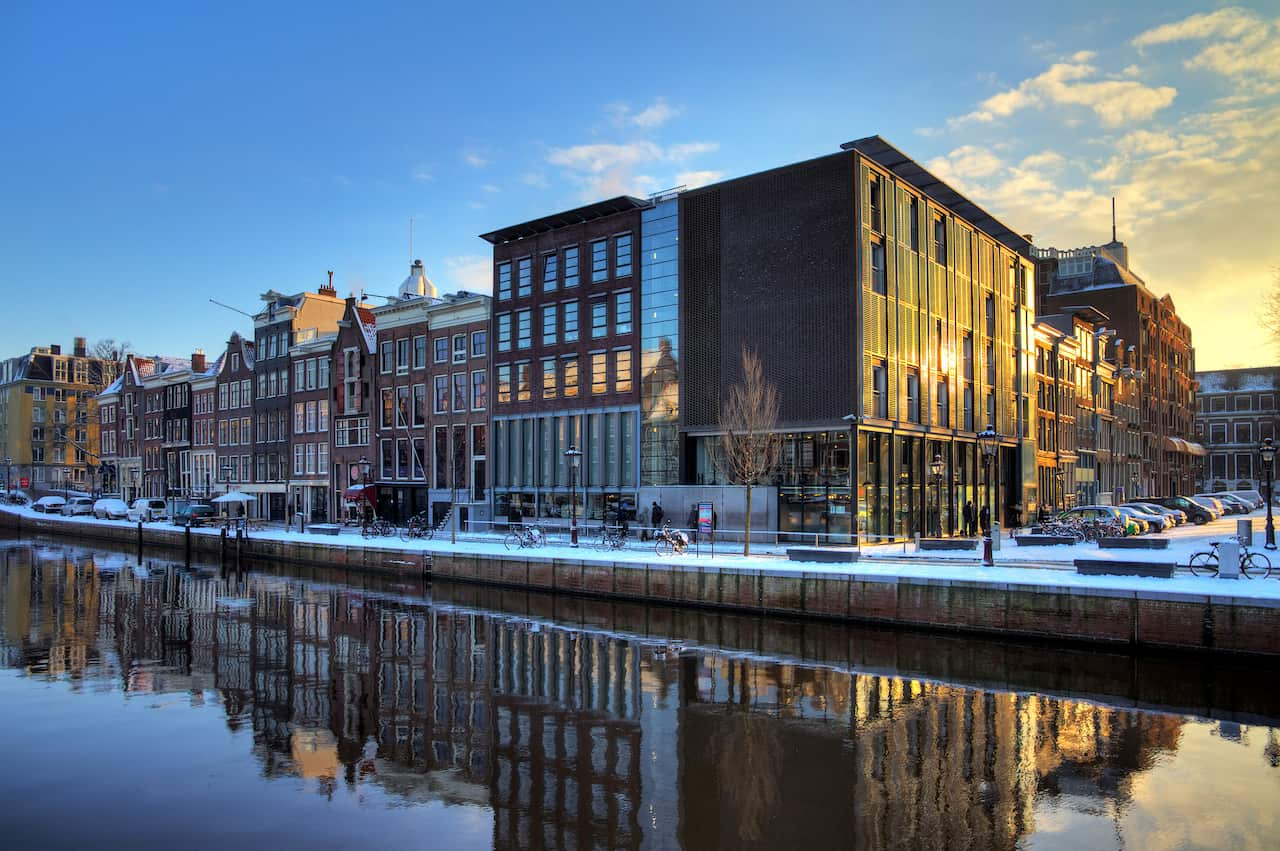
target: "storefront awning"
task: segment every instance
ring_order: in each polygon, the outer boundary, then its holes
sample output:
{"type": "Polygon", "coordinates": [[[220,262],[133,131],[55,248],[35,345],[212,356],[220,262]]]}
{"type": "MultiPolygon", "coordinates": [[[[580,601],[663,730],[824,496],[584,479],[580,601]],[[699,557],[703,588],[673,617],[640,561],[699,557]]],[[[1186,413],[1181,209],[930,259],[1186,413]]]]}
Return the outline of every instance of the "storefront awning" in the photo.
{"type": "Polygon", "coordinates": [[[371,502],[375,501],[376,495],[376,486],[372,484],[358,484],[346,488],[343,492],[343,497],[348,500],[352,501],[365,499],[371,502]]]}
{"type": "Polygon", "coordinates": [[[1187,444],[1189,453],[1194,456],[1198,456],[1202,457],[1207,455],[1207,449],[1202,445],[1196,442],[1188,442],[1187,444]]]}

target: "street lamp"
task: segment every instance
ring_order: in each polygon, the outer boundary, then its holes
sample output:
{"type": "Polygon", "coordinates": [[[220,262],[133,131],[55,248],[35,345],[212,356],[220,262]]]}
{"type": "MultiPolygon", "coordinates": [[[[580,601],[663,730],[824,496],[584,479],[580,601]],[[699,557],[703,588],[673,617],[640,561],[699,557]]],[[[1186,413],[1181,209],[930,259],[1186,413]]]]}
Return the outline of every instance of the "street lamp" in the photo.
{"type": "Polygon", "coordinates": [[[69,503],[69,489],[71,476],[72,472],[70,468],[63,468],[64,490],[64,500],[69,503]]]}
{"type": "Polygon", "coordinates": [[[1267,512],[1265,534],[1265,548],[1271,550],[1277,549],[1272,507],[1273,473],[1274,463],[1277,450],[1272,438],[1266,438],[1259,449],[1259,454],[1263,470],[1265,474],[1265,490],[1267,512]]]}
{"type": "Polygon", "coordinates": [[[583,453],[572,444],[564,453],[564,455],[569,464],[570,474],[571,530],[570,528],[571,547],[578,547],[578,529],[576,519],[576,479],[583,453]]]}
{"type": "Polygon", "coordinates": [[[1065,509],[1065,470],[1059,466],[1053,469],[1053,476],[1055,484],[1055,491],[1053,500],[1058,511],[1065,509]]]}
{"type": "MultiPolygon", "coordinates": [[[[362,455],[357,462],[357,466],[360,472],[361,492],[361,497],[368,505],[372,506],[368,492],[368,484],[372,469],[372,465],[366,455],[362,455]]],[[[367,524],[368,511],[362,509],[361,514],[361,526],[363,530],[367,524]]]]}
{"type": "Polygon", "coordinates": [[[991,465],[999,446],[1000,436],[995,430],[990,424],[976,436],[982,453],[984,472],[986,480],[987,510],[987,523],[984,531],[983,550],[983,564],[987,566],[993,566],[992,521],[992,496],[991,465]]]}
{"type": "Polygon", "coordinates": [[[223,475],[224,483],[224,494],[229,494],[229,488],[230,476],[233,466],[229,459],[224,459],[224,460],[221,466],[221,471],[223,475]]]}
{"type": "Polygon", "coordinates": [[[4,457],[5,473],[5,485],[7,494],[12,494],[13,490],[12,473],[11,467],[12,463],[12,458],[8,456],[4,457]]]}
{"type": "Polygon", "coordinates": [[[848,466],[849,490],[850,532],[853,545],[858,547],[857,508],[857,495],[855,483],[856,464],[855,429],[860,417],[855,412],[842,416],[842,420],[848,424],[849,434],[849,459],[848,466]]]}
{"type": "Polygon", "coordinates": [[[935,454],[934,458],[930,465],[931,477],[935,487],[935,509],[937,516],[937,533],[940,538],[942,533],[941,512],[941,483],[943,475],[944,463],[940,454],[935,454]]]}

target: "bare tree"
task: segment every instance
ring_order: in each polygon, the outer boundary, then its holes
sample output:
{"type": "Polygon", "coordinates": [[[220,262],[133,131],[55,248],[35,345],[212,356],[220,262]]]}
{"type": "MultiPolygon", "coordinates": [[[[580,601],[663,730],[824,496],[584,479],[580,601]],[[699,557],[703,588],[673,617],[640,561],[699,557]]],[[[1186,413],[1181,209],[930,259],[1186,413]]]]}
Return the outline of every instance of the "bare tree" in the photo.
{"type": "Polygon", "coordinates": [[[716,464],[729,482],[744,486],[746,503],[744,555],[750,555],[752,487],[761,483],[775,472],[780,461],[781,435],[777,430],[778,405],[776,388],[765,379],[760,359],[744,345],[742,352],[743,380],[729,388],[719,417],[720,443],[716,464]]]}
{"type": "Polygon", "coordinates": [[[1269,334],[1276,345],[1280,347],[1280,266],[1273,270],[1273,284],[1269,292],[1264,296],[1262,309],[1258,318],[1259,323],[1269,334]]]}

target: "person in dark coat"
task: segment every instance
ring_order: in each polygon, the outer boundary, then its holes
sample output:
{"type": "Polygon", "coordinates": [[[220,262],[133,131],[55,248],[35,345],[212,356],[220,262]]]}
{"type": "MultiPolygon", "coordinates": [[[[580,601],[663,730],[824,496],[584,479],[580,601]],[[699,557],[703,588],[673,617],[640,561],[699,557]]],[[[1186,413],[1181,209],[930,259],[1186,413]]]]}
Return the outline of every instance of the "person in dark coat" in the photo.
{"type": "Polygon", "coordinates": [[[663,527],[663,521],[665,517],[665,513],[660,505],[655,500],[652,504],[650,511],[651,524],[655,532],[660,531],[663,527]]]}
{"type": "Polygon", "coordinates": [[[980,509],[978,517],[980,530],[983,534],[987,533],[990,527],[990,510],[988,506],[985,505],[980,509]]]}
{"type": "Polygon", "coordinates": [[[521,527],[523,520],[521,509],[517,503],[512,503],[508,512],[508,524],[511,529],[517,529],[521,527]]]}
{"type": "Polygon", "coordinates": [[[972,537],[975,535],[977,515],[973,502],[970,500],[965,503],[962,514],[964,527],[963,534],[967,537],[972,537]]]}
{"type": "Polygon", "coordinates": [[[697,543],[698,521],[698,509],[697,504],[691,505],[688,517],[688,524],[690,531],[691,541],[697,543]]]}

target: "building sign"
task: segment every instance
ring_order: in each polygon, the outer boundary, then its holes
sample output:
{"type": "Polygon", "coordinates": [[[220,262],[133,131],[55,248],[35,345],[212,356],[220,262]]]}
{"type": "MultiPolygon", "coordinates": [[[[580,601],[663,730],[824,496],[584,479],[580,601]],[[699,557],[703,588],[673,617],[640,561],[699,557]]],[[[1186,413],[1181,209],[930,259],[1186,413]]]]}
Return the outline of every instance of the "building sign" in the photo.
{"type": "Polygon", "coordinates": [[[30,479],[27,477],[21,477],[19,481],[21,488],[28,488],[30,485],[30,479]]]}
{"type": "Polygon", "coordinates": [[[714,530],[714,514],[713,503],[709,502],[700,502],[698,505],[698,530],[699,534],[713,534],[714,530]]]}

